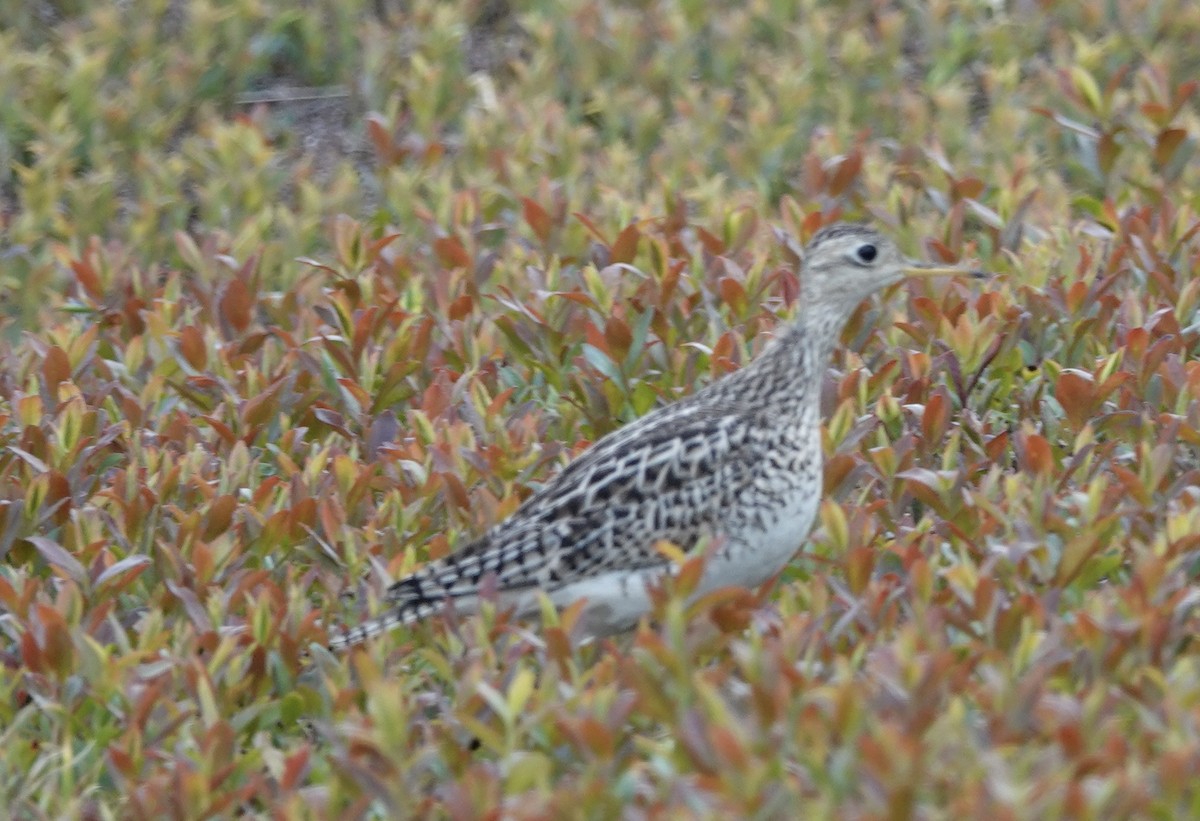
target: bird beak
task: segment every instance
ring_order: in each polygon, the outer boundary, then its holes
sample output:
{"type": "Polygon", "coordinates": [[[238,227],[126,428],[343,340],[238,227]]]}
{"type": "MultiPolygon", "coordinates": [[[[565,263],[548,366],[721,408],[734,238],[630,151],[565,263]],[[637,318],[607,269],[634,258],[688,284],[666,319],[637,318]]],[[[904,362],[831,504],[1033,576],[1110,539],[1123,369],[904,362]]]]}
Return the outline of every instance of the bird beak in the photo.
{"type": "Polygon", "coordinates": [[[912,277],[929,277],[944,276],[969,277],[977,279],[983,279],[989,277],[985,271],[969,269],[959,266],[923,263],[910,261],[903,269],[904,275],[912,277]]]}

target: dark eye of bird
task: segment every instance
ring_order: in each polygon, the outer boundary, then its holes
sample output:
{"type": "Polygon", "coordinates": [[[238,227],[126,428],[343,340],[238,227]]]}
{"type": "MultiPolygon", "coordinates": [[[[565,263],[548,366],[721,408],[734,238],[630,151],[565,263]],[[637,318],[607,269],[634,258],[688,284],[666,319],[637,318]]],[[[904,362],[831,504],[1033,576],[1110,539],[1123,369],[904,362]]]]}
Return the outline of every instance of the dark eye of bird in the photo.
{"type": "Polygon", "coordinates": [[[859,246],[856,253],[859,259],[864,262],[871,262],[877,257],[877,250],[875,246],[871,244],[865,244],[860,246],[859,246]]]}

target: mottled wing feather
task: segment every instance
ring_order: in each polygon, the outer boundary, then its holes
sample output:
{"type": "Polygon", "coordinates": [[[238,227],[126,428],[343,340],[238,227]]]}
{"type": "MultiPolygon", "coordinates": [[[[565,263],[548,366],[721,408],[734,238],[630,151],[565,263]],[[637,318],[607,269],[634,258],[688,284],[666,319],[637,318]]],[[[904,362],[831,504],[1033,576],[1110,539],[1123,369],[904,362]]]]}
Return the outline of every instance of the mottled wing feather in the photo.
{"type": "Polygon", "coordinates": [[[686,403],[665,408],[600,440],[527,501],[512,516],[460,550],[427,565],[388,588],[389,612],[332,642],[336,648],[380,634],[396,624],[417,622],[449,600],[475,597],[487,576],[494,575],[499,592],[510,592],[538,588],[548,590],[618,568],[623,571],[663,565],[667,561],[654,545],[667,539],[687,551],[709,533],[747,476],[751,464],[735,456],[749,436],[741,407],[714,408],[686,403]]]}
{"type": "Polygon", "coordinates": [[[527,501],[514,515],[491,530],[484,539],[425,567],[415,575],[434,583],[434,589],[448,597],[473,594],[484,576],[495,572],[500,590],[540,586],[547,589],[614,569],[630,570],[662,564],[665,560],[654,545],[665,538],[688,550],[706,533],[740,480],[737,471],[746,469],[744,460],[733,458],[732,452],[744,443],[746,432],[739,416],[731,414],[693,413],[671,426],[649,426],[613,445],[603,439],[527,501]]]}

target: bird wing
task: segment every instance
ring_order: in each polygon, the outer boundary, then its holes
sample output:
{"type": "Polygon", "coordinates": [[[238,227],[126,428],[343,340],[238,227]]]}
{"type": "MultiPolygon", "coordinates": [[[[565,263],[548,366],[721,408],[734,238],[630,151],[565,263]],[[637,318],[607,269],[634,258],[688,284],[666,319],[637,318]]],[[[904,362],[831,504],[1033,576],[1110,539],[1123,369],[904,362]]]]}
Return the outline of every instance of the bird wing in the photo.
{"type": "Polygon", "coordinates": [[[753,436],[743,408],[727,404],[721,407],[680,403],[663,408],[602,438],[529,499],[513,515],[456,552],[428,564],[388,587],[388,611],[330,640],[334,649],[356,644],[403,623],[414,623],[440,610],[450,600],[472,600],[487,579],[494,577],[498,594],[541,588],[547,591],[612,570],[632,570],[665,565],[669,561],[655,546],[667,540],[688,551],[712,531],[753,472],[754,462],[741,453],[753,436]]]}
{"type": "Polygon", "coordinates": [[[654,545],[665,539],[688,551],[712,528],[753,467],[735,453],[747,443],[749,434],[742,413],[700,408],[649,424],[634,423],[597,442],[505,521],[459,551],[431,563],[389,588],[388,599],[394,603],[423,603],[476,595],[484,579],[493,573],[500,593],[539,587],[549,589],[613,569],[635,569],[663,564],[667,561],[654,545]]]}

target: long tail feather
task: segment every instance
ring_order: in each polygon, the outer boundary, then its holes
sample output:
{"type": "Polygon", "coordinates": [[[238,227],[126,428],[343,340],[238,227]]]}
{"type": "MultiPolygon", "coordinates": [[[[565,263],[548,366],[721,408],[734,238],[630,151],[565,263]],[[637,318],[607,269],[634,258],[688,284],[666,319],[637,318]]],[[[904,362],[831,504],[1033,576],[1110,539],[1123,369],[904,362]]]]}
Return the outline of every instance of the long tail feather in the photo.
{"type": "Polygon", "coordinates": [[[386,612],[374,618],[369,619],[332,637],[329,642],[329,649],[336,651],[341,651],[387,632],[401,625],[416,623],[439,611],[442,605],[438,602],[428,601],[416,601],[391,606],[386,612]]]}

